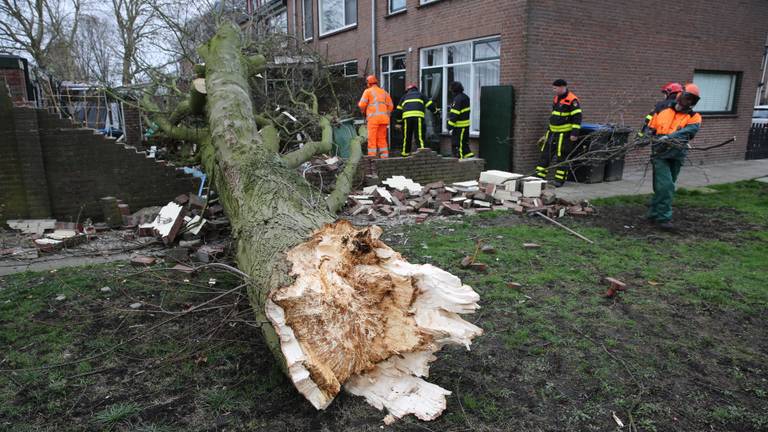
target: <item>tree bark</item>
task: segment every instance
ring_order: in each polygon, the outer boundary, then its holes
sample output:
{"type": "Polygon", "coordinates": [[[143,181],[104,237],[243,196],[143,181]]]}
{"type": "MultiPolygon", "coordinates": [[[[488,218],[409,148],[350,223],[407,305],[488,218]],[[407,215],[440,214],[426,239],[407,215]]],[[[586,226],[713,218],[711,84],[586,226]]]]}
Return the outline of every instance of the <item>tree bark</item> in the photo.
{"type": "MultiPolygon", "coordinates": [[[[395,418],[412,413],[425,420],[436,418],[445,407],[445,394],[451,393],[419,378],[426,375],[434,353],[447,343],[468,344],[483,331],[458,317],[477,308],[478,295],[452,275],[433,267],[411,265],[379,240],[380,228],[357,229],[345,222],[332,223],[350,191],[360,156],[361,137],[353,138],[353,152],[337,182],[337,189],[326,198],[307,183],[294,168],[318,152],[330,148],[331,134],[329,119],[322,119],[323,138],[299,151],[284,156],[278,155],[278,131],[254,113],[248,80],[255,67],[263,67],[263,58],[258,62],[241,54],[242,41],[239,29],[233,25],[223,25],[212,39],[198,50],[205,61],[206,113],[210,135],[200,140],[201,162],[211,177],[232,225],[238,268],[249,276],[246,287],[258,321],[271,324],[261,326],[266,343],[298,390],[317,408],[324,409],[347,382],[349,391],[365,397],[374,407],[386,407],[395,418]]],[[[160,126],[173,136],[175,125],[161,121],[160,126]]]]}

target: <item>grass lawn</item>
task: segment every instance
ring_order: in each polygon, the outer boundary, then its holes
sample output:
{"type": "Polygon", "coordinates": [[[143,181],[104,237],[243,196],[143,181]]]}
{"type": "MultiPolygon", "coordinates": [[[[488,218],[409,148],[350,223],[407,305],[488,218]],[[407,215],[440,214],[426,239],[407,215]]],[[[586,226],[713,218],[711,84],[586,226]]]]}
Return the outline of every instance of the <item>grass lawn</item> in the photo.
{"type": "MultiPolygon", "coordinates": [[[[480,293],[482,309],[469,319],[486,330],[469,352],[457,347],[442,351],[431,371],[430,380],[452,391],[445,414],[430,424],[407,418],[383,429],[403,431],[618,431],[615,417],[641,431],[768,431],[768,185],[753,181],[713,187],[715,193],[681,192],[675,201],[678,233],[659,232],[640,218],[646,196],[597,200],[598,215],[585,218],[565,218],[561,221],[595,241],[593,246],[539,219],[496,212],[476,217],[398,227],[385,232],[386,241],[415,263],[431,263],[455,273],[480,293]],[[497,253],[477,255],[490,268],[484,274],[458,268],[461,258],[474,253],[477,240],[493,246],[497,253]],[[606,275],[623,280],[629,288],[616,299],[603,298],[606,275]],[[525,249],[522,243],[537,243],[541,247],[525,249]]],[[[237,278],[221,271],[181,277],[158,266],[143,271],[120,263],[39,273],[24,273],[0,279],[0,430],[23,431],[117,430],[122,431],[367,431],[381,430],[383,415],[358,398],[342,394],[327,411],[317,412],[297,394],[275,366],[243,297],[229,295],[185,316],[173,315],[238,286],[237,278]]]]}

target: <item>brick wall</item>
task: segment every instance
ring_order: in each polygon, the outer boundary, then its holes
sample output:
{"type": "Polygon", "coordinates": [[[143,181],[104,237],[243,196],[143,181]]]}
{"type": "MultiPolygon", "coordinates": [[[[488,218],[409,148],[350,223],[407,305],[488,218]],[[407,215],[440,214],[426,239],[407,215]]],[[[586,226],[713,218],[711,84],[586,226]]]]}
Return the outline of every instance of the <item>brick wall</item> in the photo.
{"type": "Polygon", "coordinates": [[[422,184],[443,180],[447,183],[460,181],[477,180],[486,162],[481,159],[471,159],[459,160],[455,158],[442,157],[430,149],[422,149],[405,158],[397,157],[386,159],[363,158],[360,164],[360,176],[376,174],[380,182],[396,175],[404,176],[422,184]]]}
{"type": "Polygon", "coordinates": [[[7,209],[0,219],[53,216],[61,220],[69,220],[89,218],[100,220],[102,215],[99,198],[112,195],[120,198],[134,210],[153,205],[165,204],[179,194],[198,190],[199,180],[186,175],[181,170],[149,158],[142,152],[137,152],[134,147],[117,143],[114,139],[95,134],[92,129],[71,129],[68,122],[41,110],[15,107],[10,116],[0,115],[0,139],[0,146],[3,156],[0,160],[0,198],[7,209]]]}
{"type": "MultiPolygon", "coordinates": [[[[406,12],[387,16],[388,1],[380,1],[376,3],[377,56],[406,52],[406,82],[419,82],[419,48],[490,36],[500,35],[502,40],[501,62],[511,64],[508,72],[502,66],[502,80],[506,76],[522,77],[520,60],[522,47],[523,24],[527,2],[523,0],[507,0],[503,1],[489,0],[443,0],[429,5],[419,6],[419,0],[406,0],[407,5],[406,12]]],[[[318,2],[313,0],[314,36],[309,43],[331,63],[358,60],[358,74],[363,75],[371,73],[371,2],[358,1],[357,26],[331,35],[319,36],[318,2]]],[[[289,19],[297,19],[297,31],[302,32],[301,2],[297,2],[298,11],[294,14],[290,9],[292,3],[289,1],[289,19]]],[[[450,136],[444,135],[441,141],[441,153],[450,154],[450,136]]],[[[477,139],[473,138],[469,140],[473,151],[477,151],[477,139]]],[[[357,112],[355,105],[344,108],[351,112],[357,112]]],[[[511,81],[516,84],[521,83],[520,79],[511,81]]]]}
{"type": "MultiPolygon", "coordinates": [[[[751,106],[753,102],[768,22],[768,2],[760,0],[744,0],[737,2],[706,0],[678,3],[657,0],[641,2],[621,1],[621,7],[606,7],[605,1],[585,0],[564,12],[561,2],[539,1],[531,3],[527,28],[525,85],[518,89],[515,160],[515,170],[531,170],[538,156],[534,144],[544,131],[551,106],[551,82],[556,78],[565,78],[581,99],[585,122],[596,123],[612,122],[637,128],[645,115],[661,97],[660,86],[667,81],[691,81],[695,69],[704,69],[739,72],[743,74],[737,97],[738,105],[734,116],[704,117],[701,131],[693,145],[712,145],[735,135],[738,142],[716,150],[689,154],[694,163],[743,159],[751,120],[751,106]],[[552,29],[555,24],[558,29],[554,37],[552,29]]],[[[649,160],[646,150],[629,156],[628,165],[636,167],[649,160]]]]}
{"type": "Polygon", "coordinates": [[[11,100],[5,89],[5,82],[0,78],[0,220],[13,219],[27,213],[26,190],[22,176],[21,167],[16,148],[16,136],[13,122],[4,120],[13,118],[13,112],[11,100]]]}
{"type": "Polygon", "coordinates": [[[143,137],[143,131],[141,119],[141,113],[138,108],[128,103],[122,103],[123,115],[125,124],[124,125],[125,140],[126,144],[136,147],[141,145],[143,137]]]}
{"type": "MultiPolygon", "coordinates": [[[[407,81],[419,81],[419,48],[497,34],[501,35],[501,83],[514,85],[516,93],[515,132],[512,140],[514,171],[530,172],[539,156],[535,143],[544,132],[551,107],[551,82],[556,78],[565,78],[581,98],[585,113],[584,121],[594,123],[610,122],[636,127],[660,97],[659,86],[669,80],[691,81],[695,69],[742,72],[736,116],[704,117],[703,128],[696,140],[699,145],[710,145],[736,135],[736,143],[708,152],[690,153],[694,163],[743,159],[753,101],[768,23],[768,3],[763,0],[741,0],[736,3],[707,0],[673,3],[660,0],[613,2],[609,8],[602,0],[586,0],[570,6],[556,0],[442,0],[419,8],[419,0],[407,0],[406,12],[387,17],[387,1],[377,2],[377,55],[407,52],[407,81]]],[[[370,72],[371,52],[370,2],[358,1],[357,27],[319,38],[317,1],[313,1],[315,34],[311,44],[332,63],[358,59],[359,74],[370,72]]],[[[629,156],[629,166],[637,166],[648,160],[646,150],[629,156]]],[[[289,11],[289,19],[297,19],[296,30],[302,30],[300,3],[298,11],[289,11]]]]}

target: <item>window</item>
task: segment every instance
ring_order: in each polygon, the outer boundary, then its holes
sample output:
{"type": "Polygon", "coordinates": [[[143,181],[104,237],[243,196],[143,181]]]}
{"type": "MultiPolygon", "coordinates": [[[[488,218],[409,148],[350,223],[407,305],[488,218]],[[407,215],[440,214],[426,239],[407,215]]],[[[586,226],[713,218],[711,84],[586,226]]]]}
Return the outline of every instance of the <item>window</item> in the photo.
{"type": "Polygon", "coordinates": [[[357,0],[319,0],[319,14],[320,36],[335,32],[356,25],[357,21],[357,0]]]}
{"type": "MultiPolygon", "coordinates": [[[[447,113],[450,100],[448,89],[449,83],[453,81],[461,82],[470,101],[471,105],[470,133],[476,136],[479,132],[480,106],[480,87],[499,84],[500,68],[500,42],[498,38],[478,40],[462,42],[436,47],[432,47],[421,50],[420,73],[423,91],[426,96],[434,101],[441,108],[443,113],[447,113]]],[[[447,115],[441,119],[443,132],[447,132],[447,115]]]]}
{"type": "Polygon", "coordinates": [[[286,9],[283,9],[270,16],[267,20],[267,25],[270,32],[277,32],[287,34],[288,32],[288,17],[286,9]]]}
{"type": "Polygon", "coordinates": [[[302,0],[303,14],[303,35],[305,40],[313,39],[313,4],[312,0],[302,0]]]}
{"type": "Polygon", "coordinates": [[[434,3],[440,0],[419,0],[419,4],[422,5],[433,3],[434,3]]]}
{"type": "Polygon", "coordinates": [[[406,0],[388,0],[389,8],[388,13],[391,14],[402,11],[406,9],[406,0]]]}
{"type": "Polygon", "coordinates": [[[387,91],[395,103],[399,100],[405,92],[406,53],[381,56],[381,87],[387,91]]]}
{"type": "Polygon", "coordinates": [[[695,108],[698,112],[712,114],[716,113],[729,114],[736,113],[735,104],[739,81],[739,73],[729,72],[707,71],[695,71],[693,82],[699,86],[701,93],[701,99],[698,103],[695,108]]]}
{"type": "Polygon", "coordinates": [[[331,65],[330,64],[329,69],[332,75],[343,77],[353,77],[358,76],[358,64],[357,60],[350,61],[331,65]]]}

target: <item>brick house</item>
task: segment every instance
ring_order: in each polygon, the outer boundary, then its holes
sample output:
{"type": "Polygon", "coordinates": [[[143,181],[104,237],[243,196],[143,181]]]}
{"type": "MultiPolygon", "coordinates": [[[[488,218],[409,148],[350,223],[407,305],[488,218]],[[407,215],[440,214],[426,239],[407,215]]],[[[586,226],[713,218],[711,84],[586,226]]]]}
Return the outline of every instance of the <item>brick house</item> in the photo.
{"type": "MultiPolygon", "coordinates": [[[[512,146],[513,168],[517,171],[530,171],[539,156],[534,144],[545,131],[552,96],[550,83],[556,78],[565,78],[582,102],[585,122],[626,124],[635,128],[661,95],[658,88],[667,81],[693,81],[700,85],[704,96],[697,109],[704,114],[703,129],[695,141],[703,145],[716,143],[736,135],[736,142],[718,149],[690,155],[697,163],[744,159],[754,97],[768,28],[768,2],[761,0],[742,0],[735,2],[696,0],[680,3],[657,0],[608,2],[592,0],[570,3],[547,0],[280,0],[263,2],[278,6],[276,14],[284,29],[322,52],[348,76],[375,73],[394,96],[401,93],[406,83],[416,82],[445,109],[448,100],[446,85],[450,80],[461,80],[473,102],[471,137],[479,137],[479,89],[481,85],[513,85],[516,94],[512,146]]],[[[647,153],[631,154],[628,163],[638,165],[647,160],[647,153]]]]}

